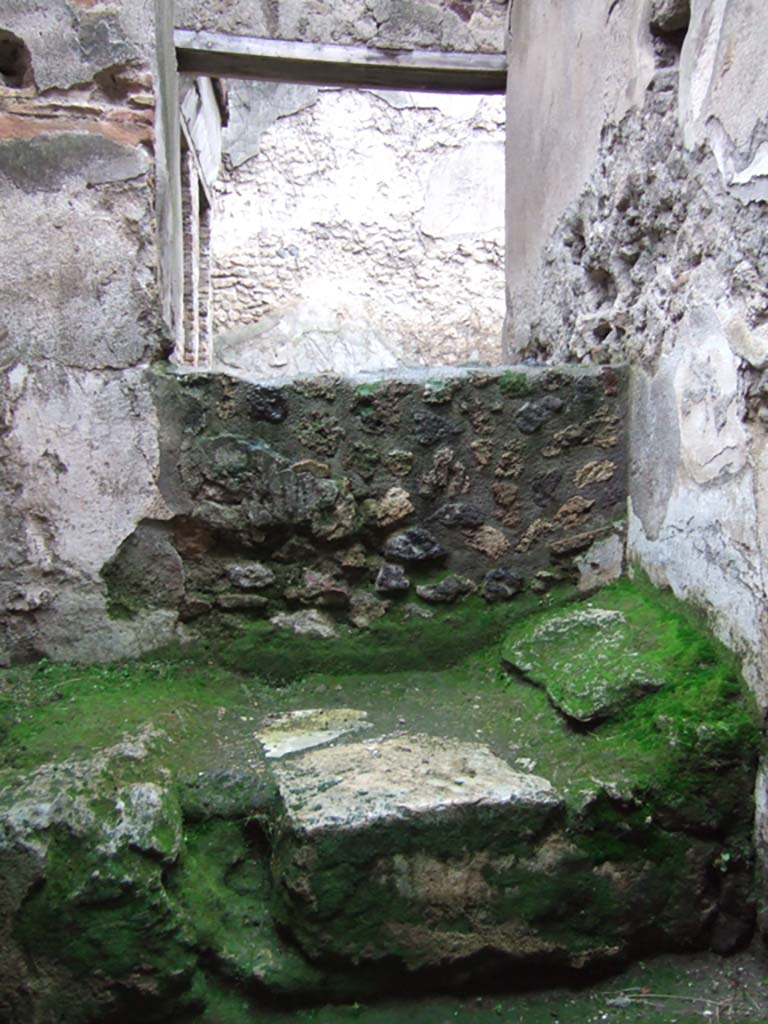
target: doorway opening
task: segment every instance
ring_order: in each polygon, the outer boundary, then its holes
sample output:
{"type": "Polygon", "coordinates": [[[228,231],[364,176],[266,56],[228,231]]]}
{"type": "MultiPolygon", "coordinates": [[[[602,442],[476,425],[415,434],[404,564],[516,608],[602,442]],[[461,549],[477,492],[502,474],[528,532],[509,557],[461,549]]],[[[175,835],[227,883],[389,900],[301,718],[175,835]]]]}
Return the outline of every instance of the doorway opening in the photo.
{"type": "Polygon", "coordinates": [[[401,367],[501,363],[501,334],[504,311],[503,256],[504,172],[504,71],[497,58],[479,55],[408,54],[405,63],[386,56],[379,64],[347,48],[264,42],[270,52],[244,70],[242,50],[256,42],[225,40],[230,51],[217,55],[198,38],[177,40],[183,137],[182,181],[184,224],[184,324],[174,356],[179,365],[257,379],[329,371],[344,374],[401,367]],[[188,73],[187,69],[223,71],[224,79],[188,73]]]}

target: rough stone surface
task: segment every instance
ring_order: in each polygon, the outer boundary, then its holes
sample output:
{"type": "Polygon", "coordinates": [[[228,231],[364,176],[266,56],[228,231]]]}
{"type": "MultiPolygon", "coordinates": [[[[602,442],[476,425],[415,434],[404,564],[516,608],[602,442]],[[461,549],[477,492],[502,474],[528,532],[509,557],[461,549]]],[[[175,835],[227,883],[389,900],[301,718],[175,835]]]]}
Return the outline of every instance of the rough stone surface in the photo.
{"type": "Polygon", "coordinates": [[[509,48],[508,158],[509,162],[508,289],[507,352],[541,361],[628,362],[633,366],[630,554],[656,581],[701,604],[716,625],[719,636],[743,656],[750,682],[763,705],[768,699],[768,624],[765,600],[767,460],[765,453],[766,396],[760,380],[766,358],[766,255],[767,201],[765,96],[768,74],[758,55],[768,42],[765,21],[748,0],[720,3],[635,0],[612,7],[607,25],[597,7],[555,15],[553,5],[521,0],[513,7],[509,48]],[[517,147],[519,137],[534,138],[533,147],[517,147]]]}
{"type": "Polygon", "coordinates": [[[409,563],[441,560],[445,558],[448,552],[427,529],[419,527],[395,535],[387,539],[384,548],[384,555],[390,559],[398,559],[409,563]]]}
{"type": "Polygon", "coordinates": [[[523,578],[512,570],[503,567],[490,570],[483,579],[482,588],[482,595],[489,602],[503,601],[510,600],[523,590],[525,586],[525,582],[523,578]]]}
{"type": "Polygon", "coordinates": [[[179,0],[177,7],[177,24],[182,27],[262,37],[371,46],[386,49],[434,49],[440,51],[497,52],[503,49],[504,5],[494,0],[479,0],[470,4],[459,4],[438,0],[418,0],[414,3],[386,0],[364,7],[354,0],[346,0],[342,3],[318,0],[305,4],[282,0],[278,3],[266,3],[261,0],[179,0]]]}
{"type": "MultiPolygon", "coordinates": [[[[153,375],[162,471],[158,477],[169,522],[148,517],[99,565],[110,608],[126,629],[145,628],[143,617],[166,615],[167,629],[182,620],[188,636],[203,633],[226,611],[228,631],[246,628],[248,618],[270,618],[298,607],[328,610],[336,623],[363,629],[388,612],[408,585],[433,587],[436,566],[479,589],[492,565],[501,565],[512,574],[494,593],[496,597],[552,568],[553,581],[576,582],[580,571],[574,559],[611,531],[624,510],[623,384],[600,371],[518,369],[484,373],[450,370],[405,374],[360,382],[325,376],[255,386],[232,377],[158,372],[153,375]],[[530,434],[519,429],[515,414],[539,401],[554,414],[530,434]],[[478,439],[485,444],[488,458],[479,462],[473,455],[478,439]],[[370,591],[393,595],[393,604],[375,599],[370,591]],[[404,562],[408,575],[392,568],[404,562]],[[424,405],[425,394],[440,401],[424,405]]],[[[49,603],[53,595],[31,591],[12,597],[22,612],[29,602],[49,603]]]]}
{"type": "Polygon", "coordinates": [[[0,963],[0,1007],[21,1024],[35,1020],[44,1002],[37,987],[42,976],[63,986],[56,1012],[61,1018],[75,1020],[67,1004],[74,998],[79,1014],[98,1020],[124,999],[142,1001],[145,985],[151,988],[156,1011],[172,1012],[178,990],[186,988],[194,968],[194,958],[176,947],[181,931],[168,895],[159,883],[160,871],[178,860],[183,838],[180,807],[166,776],[147,761],[162,747],[165,737],[159,729],[149,726],[89,758],[75,757],[42,766],[17,785],[0,787],[0,871],[4,893],[0,906],[0,963]],[[95,988],[83,983],[84,964],[77,959],[104,946],[100,940],[105,930],[119,933],[123,924],[120,901],[130,899],[133,927],[123,934],[124,952],[102,961],[101,984],[95,988]],[[18,952],[15,966],[7,957],[15,955],[10,922],[23,904],[25,928],[43,927],[45,938],[36,946],[34,971],[18,952]],[[69,861],[69,871],[58,883],[44,886],[52,867],[62,855],[69,861]],[[87,908],[77,928],[78,944],[71,944],[70,923],[78,908],[87,908]],[[141,980],[134,972],[139,959],[143,965],[141,980]],[[78,849],[78,857],[69,857],[66,850],[78,849]],[[176,972],[176,985],[169,977],[176,972]]]}
{"type": "Polygon", "coordinates": [[[475,592],[476,586],[473,582],[465,577],[452,574],[436,584],[423,585],[416,588],[417,595],[428,603],[451,604],[475,592]]]}
{"type": "Polygon", "coordinates": [[[532,623],[512,628],[504,642],[503,657],[510,668],[545,688],[550,699],[561,712],[579,724],[590,725],[610,716],[648,693],[658,689],[666,683],[663,668],[655,658],[646,656],[648,648],[652,651],[656,636],[648,639],[638,635],[621,611],[589,606],[566,611],[545,613],[532,623]]]}
{"type": "Polygon", "coordinates": [[[270,586],[275,580],[275,574],[266,566],[257,562],[250,563],[239,563],[228,566],[227,574],[232,583],[237,587],[244,590],[261,589],[270,586]]]}
{"type": "MultiPolygon", "coordinates": [[[[554,5],[517,0],[512,11],[508,115],[509,205],[507,290],[514,299],[507,318],[507,355],[600,362],[629,361],[633,368],[629,555],[655,582],[700,605],[723,640],[743,657],[744,671],[763,708],[768,702],[768,613],[765,602],[768,475],[764,429],[768,420],[764,374],[766,356],[768,187],[765,104],[768,76],[762,54],[768,41],[765,19],[750,0],[613,4],[607,30],[598,7],[554,13],[554,5]],[[544,140],[520,151],[514,140],[521,137],[544,140]]],[[[591,558],[584,554],[582,586],[596,584],[591,558]]],[[[758,803],[758,834],[765,837],[765,799],[758,803]]],[[[761,840],[762,879],[768,878],[768,846],[761,840]]]]}
{"type": "Polygon", "coordinates": [[[504,308],[503,273],[503,98],[318,89],[285,85],[232,82],[230,92],[234,126],[223,134],[239,166],[220,181],[214,242],[214,309],[218,368],[257,379],[280,373],[354,372],[408,365],[459,364],[478,359],[498,364],[504,308]],[[244,134],[245,105],[260,114],[252,130],[244,134]],[[242,162],[250,143],[250,160],[242,162]]]}
{"type": "Polygon", "coordinates": [[[650,16],[651,28],[660,33],[669,33],[687,29],[691,14],[691,0],[652,0],[650,16]]]}
{"type": "Polygon", "coordinates": [[[273,625],[281,629],[289,630],[297,634],[313,636],[323,639],[329,639],[338,635],[333,621],[330,617],[314,609],[292,613],[279,613],[270,620],[273,625]]]}
{"type": "MultiPolygon", "coordinates": [[[[56,652],[57,656],[86,660],[135,655],[149,642],[162,643],[173,635],[173,622],[153,602],[132,620],[110,618],[100,570],[142,519],[163,520],[169,516],[157,488],[158,459],[157,426],[145,375],[146,365],[164,349],[156,281],[153,137],[154,6],[146,2],[92,6],[59,0],[45,6],[11,0],[3,6],[1,27],[22,39],[31,54],[32,75],[20,88],[0,88],[0,206],[13,214],[4,219],[4,245],[12,255],[0,266],[0,294],[5,317],[0,332],[0,502],[2,506],[0,662],[56,652]]],[[[176,588],[171,554],[164,562],[172,594],[176,588]]]]}
{"type": "Polygon", "coordinates": [[[328,709],[303,709],[291,712],[271,715],[262,723],[261,731],[256,734],[265,751],[267,758],[274,759],[326,744],[346,734],[370,727],[365,712],[347,708],[328,709]]]}
{"type": "Polygon", "coordinates": [[[575,563],[579,571],[578,589],[583,592],[591,592],[620,578],[622,574],[624,563],[624,545],[621,538],[615,534],[606,538],[595,541],[589,549],[575,559],[575,563]]]}
{"type": "Polygon", "coordinates": [[[410,586],[410,582],[403,567],[399,565],[389,564],[384,564],[380,569],[377,575],[375,583],[376,590],[383,593],[392,592],[403,592],[408,590],[410,586]]]}
{"type": "MultiPolygon", "coordinates": [[[[120,1019],[181,1020],[221,1014],[217,984],[222,977],[248,1014],[259,1016],[273,999],[304,1003],[373,998],[414,982],[425,988],[485,984],[501,971],[526,986],[544,965],[547,981],[582,977],[615,961],[663,950],[732,949],[749,940],[752,926],[750,835],[754,770],[760,739],[759,722],[732,659],[670,595],[624,580],[604,590],[592,609],[622,617],[632,627],[626,644],[611,650],[618,663],[661,654],[668,681],[589,730],[566,728],[540,689],[522,680],[496,684],[498,645],[483,646],[453,666],[422,665],[410,686],[392,642],[403,641],[403,623],[382,624],[375,640],[275,637],[266,623],[255,657],[260,679],[248,679],[236,650],[237,671],[157,658],[113,666],[39,665],[15,669],[2,689],[4,742],[0,756],[0,1012],[15,1024],[54,1021],[61,1024],[120,1019]],[[327,673],[355,648],[361,659],[356,675],[327,673]],[[263,673],[277,656],[283,684],[270,688],[263,673]],[[132,718],[148,722],[115,742],[114,735],[132,718]]],[[[458,612],[418,609],[420,620],[405,628],[426,652],[457,623],[458,612]]],[[[576,659],[600,647],[591,629],[557,633],[557,655],[572,644],[576,659]]],[[[584,625],[585,605],[560,605],[542,613],[548,621],[573,615],[584,625]]],[[[208,658],[231,655],[229,633],[208,658]]],[[[528,625],[541,636],[541,612],[528,625]]]]}
{"type": "Polygon", "coordinates": [[[392,487],[385,494],[376,504],[376,520],[380,526],[390,526],[408,517],[414,510],[414,506],[407,491],[400,487],[392,487]]]}
{"type": "Polygon", "coordinates": [[[471,815],[480,806],[509,812],[521,834],[533,837],[562,807],[562,799],[547,779],[515,771],[484,746],[427,736],[406,734],[399,737],[377,739],[309,753],[276,768],[278,785],[286,812],[285,828],[300,840],[337,829],[341,831],[401,823],[421,815],[427,822],[455,809],[471,815]]]}
{"type": "Polygon", "coordinates": [[[390,606],[390,602],[380,599],[365,591],[357,591],[351,596],[349,617],[352,625],[358,629],[367,629],[375,622],[386,614],[390,606]]]}

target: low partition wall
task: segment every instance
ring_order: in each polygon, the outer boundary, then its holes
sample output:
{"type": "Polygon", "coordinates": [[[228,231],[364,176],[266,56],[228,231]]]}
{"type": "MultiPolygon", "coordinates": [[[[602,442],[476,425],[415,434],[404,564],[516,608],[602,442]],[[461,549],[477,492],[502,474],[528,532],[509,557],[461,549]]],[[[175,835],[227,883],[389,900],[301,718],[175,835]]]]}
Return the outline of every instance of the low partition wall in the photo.
{"type": "Polygon", "coordinates": [[[527,589],[539,593],[558,583],[576,583],[585,591],[621,573],[626,492],[626,374],[622,368],[560,366],[428,371],[346,380],[326,376],[258,384],[216,374],[183,374],[167,368],[151,372],[160,425],[161,485],[167,518],[142,521],[103,570],[112,615],[128,618],[152,608],[174,609],[192,632],[212,616],[271,618],[276,625],[331,636],[342,622],[362,629],[397,605],[428,617],[430,603],[453,603],[475,592],[489,602],[508,600],[527,589]]]}

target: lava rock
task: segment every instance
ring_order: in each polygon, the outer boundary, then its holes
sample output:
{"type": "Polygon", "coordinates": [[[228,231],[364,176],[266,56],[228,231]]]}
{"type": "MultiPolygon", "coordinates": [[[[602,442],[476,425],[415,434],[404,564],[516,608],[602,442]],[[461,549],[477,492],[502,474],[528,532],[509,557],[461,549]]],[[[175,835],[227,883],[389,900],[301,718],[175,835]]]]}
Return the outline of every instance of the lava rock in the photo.
{"type": "Polygon", "coordinates": [[[430,517],[429,522],[437,522],[446,527],[473,528],[482,525],[485,519],[485,515],[481,509],[471,503],[452,502],[442,506],[430,517]]]}
{"type": "Polygon", "coordinates": [[[562,479],[563,473],[559,470],[555,470],[538,475],[531,480],[531,488],[536,505],[542,508],[545,508],[555,503],[557,489],[562,479]]]}
{"type": "Polygon", "coordinates": [[[385,557],[410,562],[419,562],[443,559],[447,554],[446,550],[429,531],[421,527],[415,527],[406,531],[391,536],[387,541],[384,548],[385,557]]]}
{"type": "Polygon", "coordinates": [[[482,588],[482,595],[487,602],[509,601],[524,589],[524,578],[509,569],[500,567],[489,571],[483,579],[482,588]]]}
{"type": "Polygon", "coordinates": [[[347,607],[350,602],[350,592],[348,586],[342,581],[338,580],[331,574],[305,568],[301,585],[289,588],[285,591],[285,596],[288,601],[306,604],[318,604],[325,607],[347,607]]]}
{"type": "Polygon", "coordinates": [[[425,447],[433,447],[438,444],[461,434],[463,428],[449,420],[428,410],[422,410],[414,413],[414,420],[416,427],[416,436],[419,443],[425,447]]]}
{"type": "Polygon", "coordinates": [[[245,396],[249,415],[253,420],[279,423],[286,419],[288,412],[288,404],[282,392],[278,389],[264,387],[256,385],[250,385],[247,389],[245,396]]]}
{"type": "Polygon", "coordinates": [[[418,586],[415,590],[421,599],[430,603],[445,604],[451,604],[475,592],[476,586],[472,580],[462,576],[453,574],[436,584],[418,586]]]}
{"type": "Polygon", "coordinates": [[[525,403],[518,411],[514,418],[516,426],[522,433],[529,434],[536,432],[547,421],[562,410],[564,404],[562,399],[553,395],[548,395],[536,400],[525,403]]]}
{"type": "Polygon", "coordinates": [[[233,564],[227,567],[227,576],[233,585],[243,590],[262,589],[272,584],[276,578],[274,572],[262,563],[254,562],[233,564]]]}
{"type": "Polygon", "coordinates": [[[380,569],[377,575],[375,583],[375,589],[381,593],[402,592],[407,591],[410,586],[410,581],[406,575],[404,570],[400,565],[384,564],[380,569]]]}

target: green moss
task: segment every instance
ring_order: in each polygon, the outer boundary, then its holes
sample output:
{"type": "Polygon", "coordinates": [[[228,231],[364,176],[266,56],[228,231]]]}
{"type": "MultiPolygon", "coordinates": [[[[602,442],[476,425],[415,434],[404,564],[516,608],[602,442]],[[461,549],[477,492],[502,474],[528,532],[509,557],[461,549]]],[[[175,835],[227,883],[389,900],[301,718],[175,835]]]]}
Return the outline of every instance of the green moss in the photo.
{"type": "Polygon", "coordinates": [[[373,381],[375,382],[365,383],[357,386],[354,391],[355,398],[360,401],[364,401],[373,397],[386,385],[386,381],[373,381]]]}
{"type": "MultiPolygon", "coordinates": [[[[447,861],[483,851],[490,857],[485,878],[500,895],[487,914],[489,928],[513,918],[573,952],[625,943],[623,913],[630,900],[653,922],[641,942],[696,946],[708,936],[694,906],[697,880],[705,876],[715,902],[722,879],[750,882],[753,772],[761,741],[758,718],[733,656],[711,638],[694,612],[642,580],[619,582],[592,599],[592,605],[623,612],[651,665],[666,676],[664,686],[621,708],[588,732],[577,732],[551,705],[544,691],[513,678],[501,669],[502,637],[524,615],[537,618],[573,597],[569,590],[490,607],[475,597],[428,620],[406,618],[395,610],[365,633],[343,630],[338,642],[298,637],[263,623],[231,628],[185,654],[106,666],[36,665],[0,673],[0,712],[7,734],[0,756],[0,781],[9,800],[21,776],[42,763],[89,755],[150,720],[167,736],[144,763],[125,762],[112,785],[155,777],[168,767],[184,808],[186,839],[178,866],[167,872],[156,858],[123,850],[105,871],[102,853],[69,843],[64,829],[51,836],[49,881],[29,896],[16,928],[22,946],[61,963],[84,983],[93,962],[114,978],[128,977],[136,963],[146,963],[162,981],[158,1006],[176,1005],[198,965],[197,998],[210,1000],[206,1019],[238,1022],[246,1004],[228,986],[314,998],[381,989],[389,966],[373,965],[352,972],[310,965],[276,933],[272,915],[301,932],[295,899],[274,887],[273,878],[284,878],[300,891],[301,873],[280,841],[271,850],[253,820],[276,822],[273,784],[253,737],[264,715],[309,707],[354,707],[367,711],[374,736],[405,730],[482,742],[514,766],[548,777],[566,800],[550,876],[531,863],[530,837],[510,833],[480,807],[474,816],[324,839],[316,853],[330,868],[314,873],[311,897],[351,954],[378,939],[384,907],[390,920],[417,923],[421,913],[391,879],[378,888],[357,884],[374,851],[381,858],[424,851],[447,861]],[[679,907],[690,907],[690,922],[680,919],[679,907]]],[[[458,936],[473,926],[461,907],[444,921],[458,936]]],[[[90,805],[106,821],[115,809],[107,788],[90,805]]]]}
{"type": "Polygon", "coordinates": [[[504,395],[511,398],[520,397],[525,397],[531,394],[536,390],[535,383],[527,373],[519,371],[507,370],[502,373],[498,378],[499,387],[504,395]]]}
{"type": "Polygon", "coordinates": [[[423,401],[427,404],[438,405],[446,404],[452,401],[455,394],[461,389],[462,383],[461,379],[455,378],[438,378],[427,381],[424,387],[422,394],[423,401]]]}
{"type": "MultiPolygon", "coordinates": [[[[339,638],[329,639],[298,635],[276,628],[268,622],[242,622],[233,627],[226,638],[211,636],[204,649],[205,659],[215,659],[224,666],[281,683],[302,677],[311,672],[342,673],[361,671],[392,672],[420,668],[426,664],[435,669],[444,668],[464,660],[470,652],[479,650],[497,640],[509,624],[539,608],[552,607],[573,597],[572,588],[560,588],[543,597],[524,595],[509,604],[488,604],[475,596],[450,609],[435,609],[433,618],[408,617],[402,610],[392,612],[363,631],[340,628],[339,638]]],[[[419,575],[419,583],[441,578],[443,572],[436,569],[432,575],[425,571],[419,575]]]]}
{"type": "Polygon", "coordinates": [[[190,975],[196,959],[187,949],[161,883],[159,865],[135,854],[124,854],[110,860],[64,832],[55,832],[49,846],[47,858],[47,882],[28,899],[16,926],[16,938],[27,948],[39,955],[65,963],[76,976],[89,977],[97,968],[112,979],[126,979],[143,963],[171,993],[190,975]]]}
{"type": "Polygon", "coordinates": [[[260,847],[261,840],[241,822],[216,820],[197,825],[187,831],[184,855],[180,868],[172,877],[172,891],[188,922],[198,946],[215,952],[218,972],[232,983],[266,985],[275,993],[297,994],[321,990],[323,978],[290,947],[279,941],[268,908],[268,900],[271,887],[267,861],[260,847]]]}

